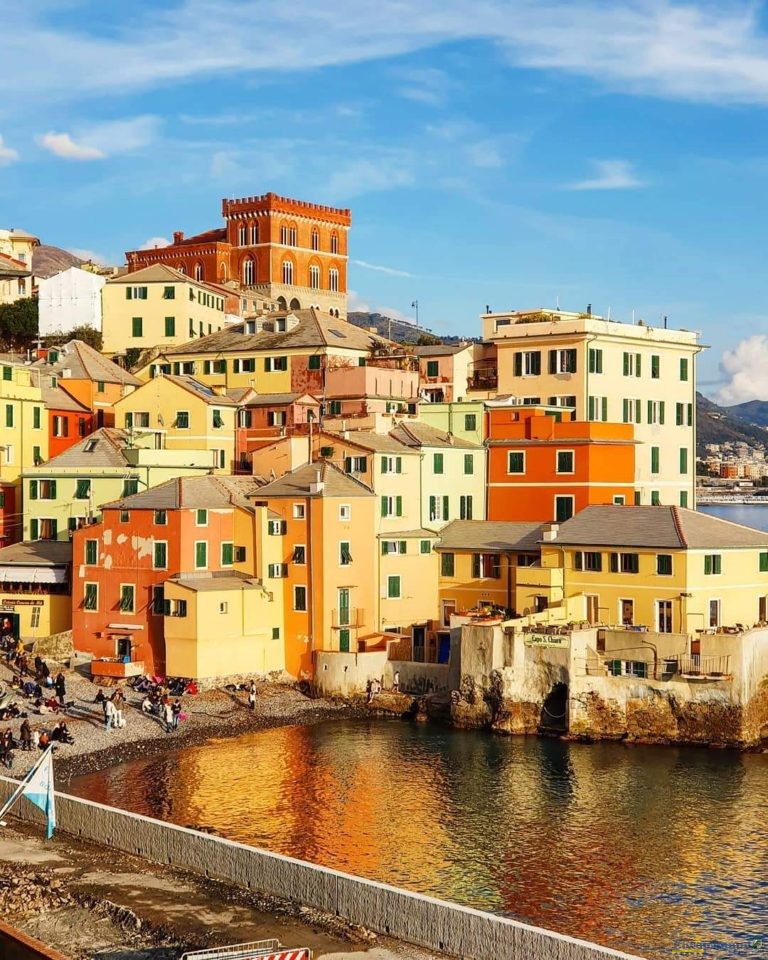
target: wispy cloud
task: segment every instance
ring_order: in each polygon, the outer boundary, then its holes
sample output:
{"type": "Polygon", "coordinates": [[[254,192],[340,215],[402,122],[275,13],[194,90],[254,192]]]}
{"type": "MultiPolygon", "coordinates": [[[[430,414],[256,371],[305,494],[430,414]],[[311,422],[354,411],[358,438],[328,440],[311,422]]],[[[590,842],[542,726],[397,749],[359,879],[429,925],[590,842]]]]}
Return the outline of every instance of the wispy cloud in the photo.
{"type": "Polygon", "coordinates": [[[96,264],[104,266],[110,264],[110,258],[98,252],[89,249],[77,248],[71,248],[69,252],[82,259],[83,262],[92,262],[96,264]]]}
{"type": "Polygon", "coordinates": [[[380,153],[374,158],[359,158],[346,162],[340,161],[338,167],[331,174],[325,187],[325,193],[332,198],[347,199],[364,194],[411,186],[416,181],[417,160],[407,152],[394,151],[390,156],[380,153]]]}
{"type": "Polygon", "coordinates": [[[409,272],[405,271],[367,262],[362,260],[351,260],[353,264],[362,268],[392,276],[408,278],[413,278],[415,275],[409,272]]]}
{"type": "Polygon", "coordinates": [[[0,135],[0,166],[4,166],[9,165],[19,160],[19,154],[17,150],[5,144],[3,137],[0,135]]]}
{"type": "Polygon", "coordinates": [[[100,160],[105,158],[106,154],[98,148],[75,142],[69,134],[64,132],[60,133],[49,131],[41,136],[39,140],[41,146],[46,150],[54,155],[64,159],[80,161],[100,160]]]}
{"type": "Polygon", "coordinates": [[[149,238],[141,245],[139,249],[145,250],[169,246],[170,242],[168,239],[161,236],[155,236],[149,238]]]}
{"type": "Polygon", "coordinates": [[[648,185],[636,175],[630,162],[625,160],[603,160],[593,162],[595,173],[593,177],[565,185],[565,189],[577,191],[611,190],[634,189],[648,185]]]}
{"type": "Polygon", "coordinates": [[[443,71],[435,68],[418,68],[397,71],[396,77],[403,84],[396,89],[397,94],[406,99],[432,106],[440,106],[444,104],[456,82],[451,77],[443,71]]]}

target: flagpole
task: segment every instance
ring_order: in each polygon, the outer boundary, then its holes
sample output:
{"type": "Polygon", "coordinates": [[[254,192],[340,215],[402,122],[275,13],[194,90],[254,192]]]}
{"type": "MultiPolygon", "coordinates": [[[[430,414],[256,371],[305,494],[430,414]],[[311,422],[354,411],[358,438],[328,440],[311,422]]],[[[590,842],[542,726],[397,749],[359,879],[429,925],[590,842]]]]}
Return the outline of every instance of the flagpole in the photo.
{"type": "Polygon", "coordinates": [[[49,752],[52,751],[53,745],[50,744],[19,783],[16,789],[0,811],[0,826],[6,826],[2,819],[11,808],[21,795],[28,782],[45,759],[49,752]]]}

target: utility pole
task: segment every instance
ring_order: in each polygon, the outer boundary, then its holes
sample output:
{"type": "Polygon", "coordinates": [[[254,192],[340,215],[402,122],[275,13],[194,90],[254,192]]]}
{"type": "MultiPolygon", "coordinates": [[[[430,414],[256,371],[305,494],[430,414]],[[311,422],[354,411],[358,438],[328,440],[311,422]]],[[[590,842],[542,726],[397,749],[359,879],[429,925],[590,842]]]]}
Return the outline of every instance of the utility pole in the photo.
{"type": "Polygon", "coordinates": [[[414,300],[410,306],[415,309],[415,319],[417,331],[419,328],[419,300],[414,300]]]}

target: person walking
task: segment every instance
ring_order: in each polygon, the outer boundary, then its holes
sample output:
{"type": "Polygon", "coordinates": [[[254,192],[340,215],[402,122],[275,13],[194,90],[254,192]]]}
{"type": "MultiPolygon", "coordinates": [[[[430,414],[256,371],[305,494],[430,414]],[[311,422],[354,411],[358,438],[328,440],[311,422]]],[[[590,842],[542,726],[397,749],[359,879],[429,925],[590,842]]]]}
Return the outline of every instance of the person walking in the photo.
{"type": "Polygon", "coordinates": [[[256,688],[254,680],[251,680],[248,693],[248,707],[251,712],[255,711],[256,695],[256,688]]]}
{"type": "Polygon", "coordinates": [[[394,674],[393,681],[393,686],[392,688],[394,692],[399,692],[400,680],[400,673],[397,669],[394,674]]]}
{"type": "Polygon", "coordinates": [[[172,705],[172,726],[174,731],[178,729],[182,707],[180,699],[176,698],[172,705]]]}
{"type": "Polygon", "coordinates": [[[121,688],[119,686],[114,692],[111,699],[116,713],[115,726],[120,727],[125,726],[124,710],[125,698],[121,688]]]}
{"type": "Polygon", "coordinates": [[[63,674],[61,671],[56,675],[54,686],[59,703],[61,707],[65,707],[66,687],[66,682],[63,674]]]}
{"type": "Polygon", "coordinates": [[[116,724],[116,719],[117,713],[113,699],[106,699],[104,703],[105,727],[107,732],[115,728],[116,724]]]}

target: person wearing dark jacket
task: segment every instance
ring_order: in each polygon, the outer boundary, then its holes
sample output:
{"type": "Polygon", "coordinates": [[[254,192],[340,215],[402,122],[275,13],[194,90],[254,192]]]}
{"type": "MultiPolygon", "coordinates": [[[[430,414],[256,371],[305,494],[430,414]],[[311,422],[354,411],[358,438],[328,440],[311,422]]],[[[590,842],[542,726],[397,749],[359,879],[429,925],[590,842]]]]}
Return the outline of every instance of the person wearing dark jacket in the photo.
{"type": "Polygon", "coordinates": [[[55,678],[54,687],[60,705],[64,708],[66,693],[66,683],[65,678],[62,672],[59,672],[55,678]]]}

